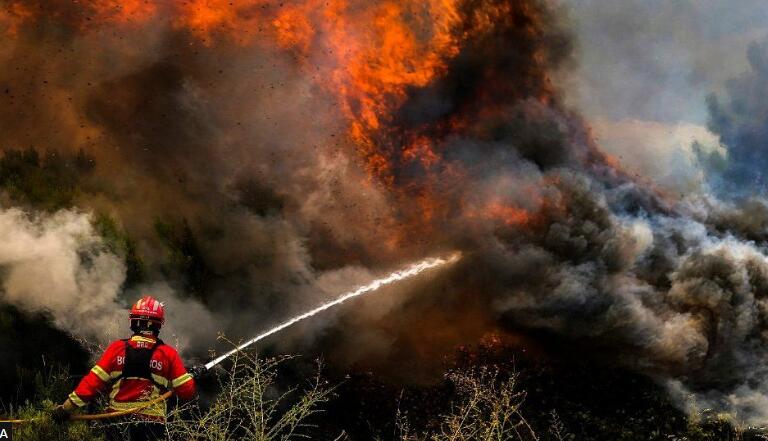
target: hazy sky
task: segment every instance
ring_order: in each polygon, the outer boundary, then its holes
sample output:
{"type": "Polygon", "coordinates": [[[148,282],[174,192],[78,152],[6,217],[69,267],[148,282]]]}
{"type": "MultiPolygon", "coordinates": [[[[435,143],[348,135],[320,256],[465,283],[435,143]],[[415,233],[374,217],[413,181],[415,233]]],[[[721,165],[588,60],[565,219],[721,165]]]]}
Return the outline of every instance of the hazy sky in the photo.
{"type": "Polygon", "coordinates": [[[579,41],[577,86],[569,90],[570,97],[587,116],[613,120],[632,119],[666,122],[706,123],[707,113],[704,100],[708,94],[720,90],[725,80],[747,70],[746,52],[749,42],[764,40],[768,34],[768,1],[758,0],[562,0],[570,9],[579,41]]]}

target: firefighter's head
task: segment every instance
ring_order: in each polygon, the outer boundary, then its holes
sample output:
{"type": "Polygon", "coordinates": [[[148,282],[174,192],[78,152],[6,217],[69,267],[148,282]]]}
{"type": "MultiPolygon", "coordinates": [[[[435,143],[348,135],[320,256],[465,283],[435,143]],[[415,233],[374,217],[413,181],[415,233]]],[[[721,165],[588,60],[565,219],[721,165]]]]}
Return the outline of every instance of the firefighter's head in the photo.
{"type": "Polygon", "coordinates": [[[157,336],[164,322],[164,307],[162,303],[150,296],[144,296],[133,305],[130,311],[130,325],[131,329],[134,333],[157,336]]]}

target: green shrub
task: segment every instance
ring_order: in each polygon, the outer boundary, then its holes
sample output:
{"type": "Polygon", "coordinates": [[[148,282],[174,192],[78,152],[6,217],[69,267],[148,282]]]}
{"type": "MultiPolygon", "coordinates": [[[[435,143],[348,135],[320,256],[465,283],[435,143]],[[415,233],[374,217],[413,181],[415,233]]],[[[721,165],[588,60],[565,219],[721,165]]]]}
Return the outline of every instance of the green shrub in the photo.
{"type": "Polygon", "coordinates": [[[54,406],[54,402],[47,400],[34,404],[28,403],[21,407],[15,417],[23,419],[34,419],[29,423],[14,426],[14,440],[23,441],[104,441],[99,429],[94,423],[81,421],[64,424],[58,424],[50,419],[50,409],[54,406]]]}
{"type": "Polygon", "coordinates": [[[26,150],[6,150],[0,161],[0,188],[4,189],[13,200],[51,211],[72,206],[76,197],[80,191],[80,183],[83,177],[89,175],[94,169],[94,160],[82,151],[75,155],[60,154],[53,152],[48,152],[41,156],[34,148],[26,150]]]}
{"type": "Polygon", "coordinates": [[[198,240],[186,219],[178,223],[159,220],[155,221],[155,230],[167,254],[167,263],[161,266],[162,273],[171,280],[182,280],[184,284],[183,292],[198,299],[205,300],[208,286],[215,275],[207,264],[200,248],[198,240]]]}
{"type": "Polygon", "coordinates": [[[62,402],[73,387],[73,379],[69,374],[68,369],[59,365],[55,365],[38,371],[20,370],[18,377],[20,382],[33,383],[34,391],[30,400],[17,407],[12,407],[6,412],[11,419],[31,420],[25,423],[14,426],[14,439],[21,441],[94,441],[103,440],[99,430],[95,423],[85,422],[73,422],[65,424],[58,424],[51,420],[51,409],[57,404],[62,402]]]}
{"type": "Polygon", "coordinates": [[[100,212],[95,218],[93,223],[95,228],[103,239],[110,252],[123,258],[126,266],[126,274],[125,287],[131,287],[136,285],[143,281],[145,271],[144,264],[138,253],[136,242],[125,231],[121,229],[113,218],[100,212]]]}

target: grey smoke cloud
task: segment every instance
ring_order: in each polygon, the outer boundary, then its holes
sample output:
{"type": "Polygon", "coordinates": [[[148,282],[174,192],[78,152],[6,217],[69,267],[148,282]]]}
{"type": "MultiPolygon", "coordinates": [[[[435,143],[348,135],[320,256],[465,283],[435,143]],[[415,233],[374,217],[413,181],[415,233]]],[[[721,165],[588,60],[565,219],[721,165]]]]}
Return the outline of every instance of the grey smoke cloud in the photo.
{"type": "Polygon", "coordinates": [[[120,318],[117,296],[124,277],[125,269],[121,259],[108,252],[91,225],[89,216],[75,211],[62,211],[50,216],[29,214],[17,209],[11,208],[0,211],[0,265],[3,269],[2,286],[3,301],[13,304],[26,311],[50,313],[56,325],[77,335],[102,341],[105,333],[114,335],[116,325],[120,318]]]}
{"type": "Polygon", "coordinates": [[[708,100],[710,118],[709,123],[711,130],[719,135],[727,148],[725,158],[705,158],[704,165],[707,169],[713,189],[721,195],[727,197],[744,197],[753,194],[764,196],[768,187],[764,173],[766,165],[765,152],[765,142],[768,137],[768,132],[765,128],[767,107],[758,97],[755,91],[764,90],[768,82],[768,41],[764,39],[749,45],[747,52],[750,69],[743,74],[730,80],[727,84],[723,93],[711,95],[708,100]]]}
{"type": "Polygon", "coordinates": [[[93,227],[91,215],[77,210],[64,210],[51,214],[29,213],[16,208],[5,208],[0,211],[0,281],[2,287],[0,300],[12,304],[24,311],[49,315],[57,327],[74,336],[101,345],[126,334],[128,326],[127,309],[130,301],[147,291],[167,304],[169,325],[163,334],[178,341],[180,350],[209,347],[214,341],[216,327],[211,313],[197,301],[181,298],[167,285],[140,286],[135,293],[122,293],[122,286],[125,279],[125,267],[122,259],[111,252],[93,227]]]}
{"type": "Polygon", "coordinates": [[[664,190],[677,195],[694,193],[707,194],[708,175],[701,163],[701,157],[711,155],[719,159],[726,155],[726,148],[721,142],[719,136],[711,132],[704,126],[690,123],[645,121],[637,119],[628,119],[617,121],[593,117],[589,122],[596,139],[602,149],[613,156],[629,171],[645,177],[664,190]]]}
{"type": "Polygon", "coordinates": [[[577,0],[566,2],[578,41],[580,63],[572,85],[566,94],[590,117],[610,118],[615,120],[636,119],[663,122],[681,122],[704,124],[708,113],[701,103],[712,90],[720,91],[727,80],[749,69],[744,49],[750,42],[763,38],[768,32],[768,18],[764,12],[764,4],[758,0],[741,1],[737,5],[725,0],[681,1],[669,2],[658,0],[621,0],[606,3],[598,0],[577,0]]]}
{"type": "MultiPolygon", "coordinates": [[[[747,422],[757,424],[765,421],[766,408],[754,406],[760,403],[759,394],[766,390],[764,375],[768,354],[762,329],[766,320],[768,261],[764,248],[731,232],[718,233],[709,220],[650,212],[631,214],[617,208],[611,196],[618,190],[602,188],[590,178],[558,171],[563,184],[559,191],[569,194],[564,212],[553,215],[547,233],[522,242],[498,240],[487,243],[482,260],[497,277],[492,285],[481,288],[482,292],[494,292],[493,303],[503,323],[545,330],[573,338],[596,341],[627,357],[624,362],[639,369],[659,373],[684,394],[716,409],[731,411],[747,422]]],[[[740,210],[733,207],[708,206],[713,219],[720,210],[740,210]]]]}

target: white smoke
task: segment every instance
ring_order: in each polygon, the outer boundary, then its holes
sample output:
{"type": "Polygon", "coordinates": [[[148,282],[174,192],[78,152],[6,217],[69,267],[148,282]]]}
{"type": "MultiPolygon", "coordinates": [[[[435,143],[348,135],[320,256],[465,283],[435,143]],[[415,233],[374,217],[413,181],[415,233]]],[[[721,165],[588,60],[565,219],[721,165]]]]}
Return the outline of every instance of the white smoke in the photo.
{"type": "Polygon", "coordinates": [[[81,337],[98,340],[115,333],[121,310],[116,300],[125,276],[125,267],[121,259],[108,251],[94,230],[88,214],[71,210],[62,210],[52,215],[28,214],[17,208],[0,209],[0,257],[2,300],[28,312],[49,314],[58,327],[81,337]]]}
{"type": "MultiPolygon", "coordinates": [[[[17,208],[0,208],[0,301],[11,304],[28,313],[41,313],[49,316],[57,327],[77,337],[101,344],[125,335],[128,327],[127,312],[128,302],[120,297],[126,271],[123,259],[111,252],[93,227],[91,214],[75,210],[62,210],[53,214],[29,213],[17,208]]],[[[184,340],[178,341],[181,349],[188,347],[193,340],[204,344],[213,338],[213,318],[199,302],[180,298],[169,286],[144,286],[135,293],[129,293],[128,300],[148,292],[167,304],[169,328],[165,331],[169,336],[184,335],[184,340]]]]}

